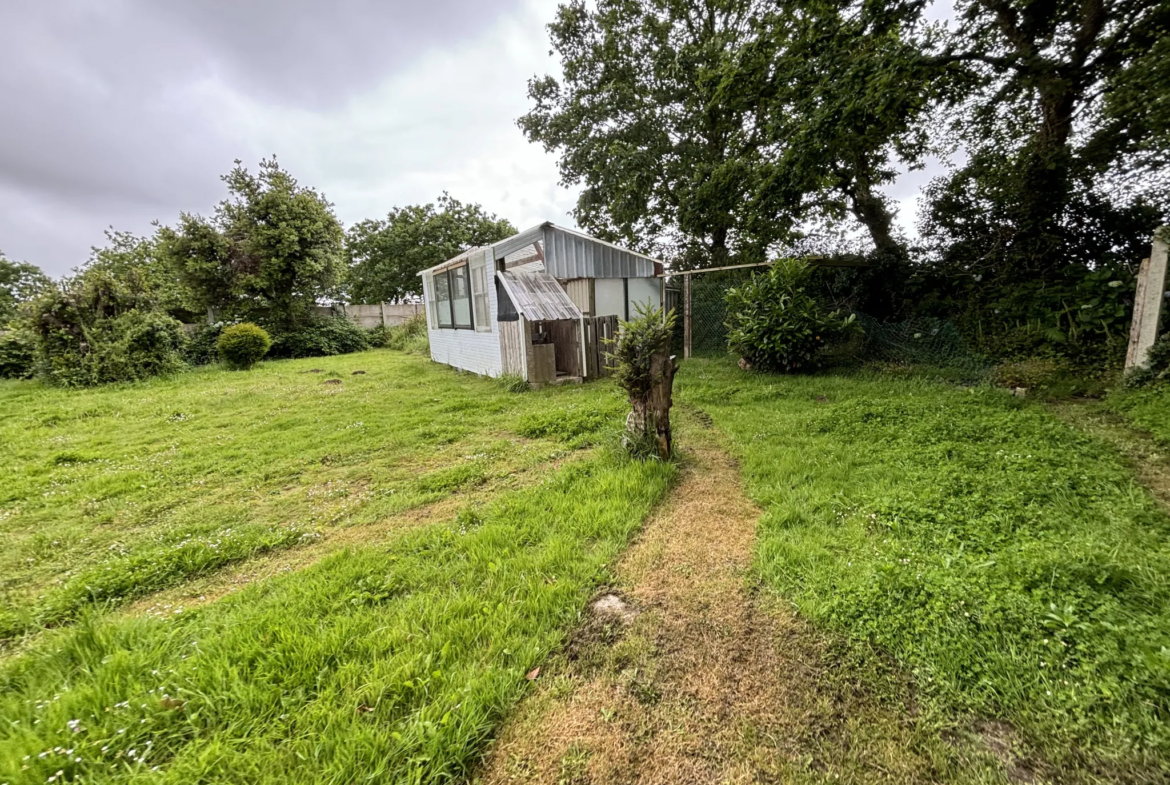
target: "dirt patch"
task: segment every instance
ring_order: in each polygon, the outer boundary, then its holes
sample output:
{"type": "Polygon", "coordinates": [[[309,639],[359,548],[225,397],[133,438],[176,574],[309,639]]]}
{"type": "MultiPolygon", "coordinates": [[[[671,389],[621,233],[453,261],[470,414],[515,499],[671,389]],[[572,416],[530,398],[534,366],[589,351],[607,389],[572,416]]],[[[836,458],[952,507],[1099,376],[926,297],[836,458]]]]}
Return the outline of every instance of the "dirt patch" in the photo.
{"type": "Polygon", "coordinates": [[[747,581],[759,511],[744,494],[734,463],[706,428],[688,428],[679,442],[690,447],[683,479],[616,568],[616,585],[597,598],[564,652],[545,665],[531,695],[524,700],[489,753],[475,781],[486,783],[742,783],[813,779],[839,781],[937,781],[948,755],[972,770],[981,768],[980,753],[969,756],[942,742],[924,752],[906,685],[897,681],[892,698],[871,694],[827,642],[766,591],[750,591],[747,581]],[[627,621],[627,608],[639,611],[627,621]]]}
{"type": "Polygon", "coordinates": [[[625,624],[631,623],[637,616],[638,612],[633,606],[618,595],[613,593],[605,593],[590,604],[589,609],[591,614],[603,620],[610,621],[615,621],[625,624]]]}
{"type": "Polygon", "coordinates": [[[1012,726],[1005,722],[992,720],[976,722],[973,729],[978,738],[988,750],[1001,764],[1011,783],[1036,783],[1036,774],[1032,766],[1020,756],[1021,742],[1018,734],[1012,726]]]}

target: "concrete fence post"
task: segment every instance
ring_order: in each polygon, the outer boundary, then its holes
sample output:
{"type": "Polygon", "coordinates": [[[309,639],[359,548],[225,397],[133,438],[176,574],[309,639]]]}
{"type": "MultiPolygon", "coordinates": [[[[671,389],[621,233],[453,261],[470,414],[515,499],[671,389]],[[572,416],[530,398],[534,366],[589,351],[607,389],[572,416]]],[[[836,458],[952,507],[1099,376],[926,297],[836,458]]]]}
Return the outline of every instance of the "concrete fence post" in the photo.
{"type": "Polygon", "coordinates": [[[1142,262],[1138,275],[1129,343],[1125,365],[1126,371],[1146,364],[1148,351],[1157,338],[1166,282],[1167,267],[1170,254],[1170,227],[1164,226],[1155,231],[1150,257],[1142,262]]]}

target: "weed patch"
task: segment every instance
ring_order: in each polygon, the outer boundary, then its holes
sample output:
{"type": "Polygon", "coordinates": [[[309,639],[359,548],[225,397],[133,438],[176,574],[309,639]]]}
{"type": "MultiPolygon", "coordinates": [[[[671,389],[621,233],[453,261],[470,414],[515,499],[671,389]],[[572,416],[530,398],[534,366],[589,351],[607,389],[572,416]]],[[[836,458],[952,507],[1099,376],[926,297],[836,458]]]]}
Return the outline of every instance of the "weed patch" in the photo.
{"type": "Polygon", "coordinates": [[[571,405],[562,409],[537,411],[520,418],[517,423],[516,432],[527,438],[555,440],[576,447],[598,443],[602,434],[620,428],[623,408],[618,400],[603,406],[581,406],[571,405]]]}

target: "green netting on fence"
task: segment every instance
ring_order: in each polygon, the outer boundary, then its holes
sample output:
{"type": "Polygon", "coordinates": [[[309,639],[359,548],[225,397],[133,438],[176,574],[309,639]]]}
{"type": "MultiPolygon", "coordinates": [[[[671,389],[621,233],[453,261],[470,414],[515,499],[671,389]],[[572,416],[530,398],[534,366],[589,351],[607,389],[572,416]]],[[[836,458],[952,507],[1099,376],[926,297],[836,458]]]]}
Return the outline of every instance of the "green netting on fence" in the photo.
{"type": "MultiPolygon", "coordinates": [[[[974,380],[985,375],[989,366],[984,359],[973,353],[955,325],[945,320],[918,318],[897,322],[881,322],[859,313],[856,320],[866,336],[864,341],[858,342],[856,353],[851,359],[856,362],[879,362],[918,368],[938,369],[951,378],[974,380]]],[[[691,275],[691,356],[720,356],[727,354],[726,293],[728,289],[740,285],[763,268],[755,267],[691,275]]],[[[678,312],[674,344],[679,355],[683,353],[685,331],[684,276],[677,276],[668,283],[667,304],[678,312]]]]}
{"type": "Polygon", "coordinates": [[[988,372],[990,366],[986,360],[973,352],[955,325],[945,320],[921,317],[898,322],[881,322],[858,313],[857,320],[864,332],[865,338],[859,359],[940,370],[953,377],[967,379],[980,378],[988,372]]]}

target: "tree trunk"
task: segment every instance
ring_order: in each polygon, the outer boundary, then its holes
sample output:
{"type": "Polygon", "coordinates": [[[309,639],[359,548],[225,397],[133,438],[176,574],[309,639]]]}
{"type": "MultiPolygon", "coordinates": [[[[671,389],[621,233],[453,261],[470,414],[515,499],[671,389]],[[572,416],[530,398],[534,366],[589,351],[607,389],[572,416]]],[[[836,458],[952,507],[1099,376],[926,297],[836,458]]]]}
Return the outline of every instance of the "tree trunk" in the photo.
{"type": "Polygon", "coordinates": [[[878,252],[884,254],[901,253],[903,247],[892,237],[892,217],[881,197],[873,193],[870,181],[870,168],[867,161],[859,161],[856,166],[853,181],[849,190],[851,210],[855,216],[867,229],[878,252]]]}

